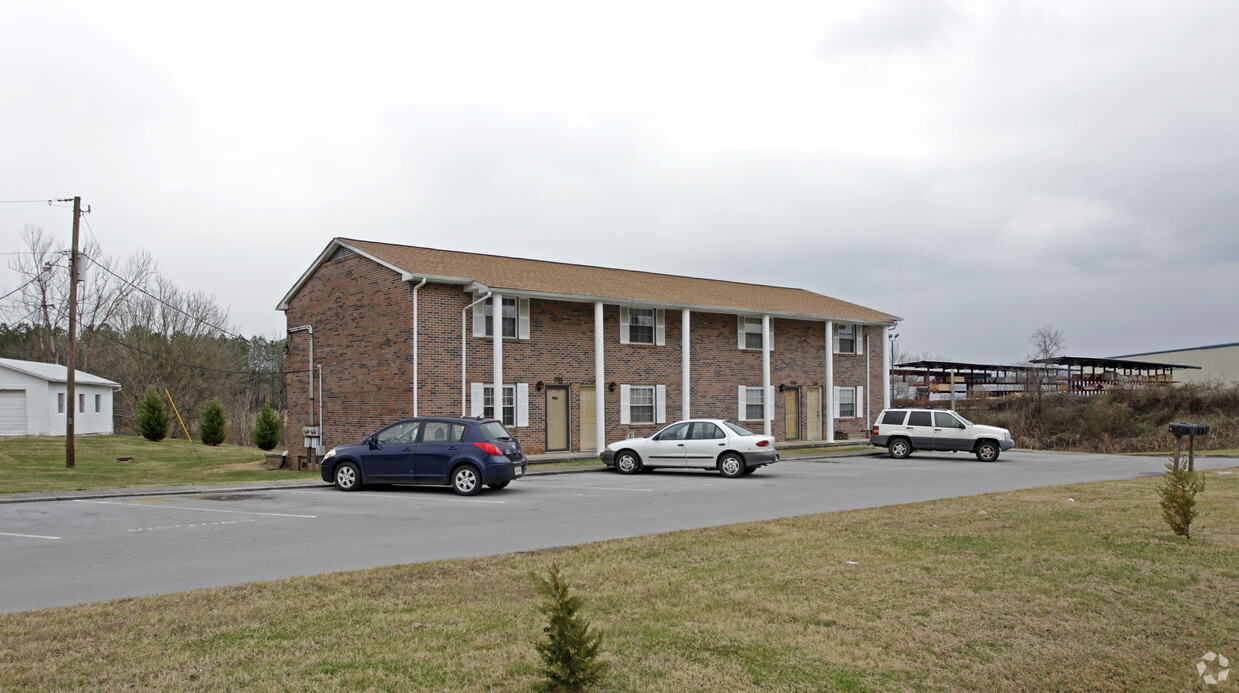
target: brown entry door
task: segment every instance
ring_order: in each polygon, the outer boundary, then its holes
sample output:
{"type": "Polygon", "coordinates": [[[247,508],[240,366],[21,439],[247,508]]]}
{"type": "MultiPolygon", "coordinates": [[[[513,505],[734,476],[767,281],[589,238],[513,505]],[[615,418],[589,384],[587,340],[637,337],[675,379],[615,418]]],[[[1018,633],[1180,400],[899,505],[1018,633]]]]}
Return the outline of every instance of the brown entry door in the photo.
{"type": "Polygon", "coordinates": [[[799,399],[800,391],[798,387],[790,387],[785,389],[784,394],[785,434],[785,440],[800,440],[800,403],[799,399]]]}
{"type": "Polygon", "coordinates": [[[560,386],[547,386],[546,391],[547,431],[547,451],[565,451],[570,449],[569,409],[569,388],[560,386]]]}
{"type": "Polygon", "coordinates": [[[822,403],[821,399],[822,391],[821,387],[812,387],[806,389],[807,435],[807,440],[822,440],[822,403]]]}
{"type": "Polygon", "coordinates": [[[591,386],[582,386],[580,390],[580,410],[579,414],[580,428],[580,450],[596,454],[597,450],[595,387],[591,386]]]}

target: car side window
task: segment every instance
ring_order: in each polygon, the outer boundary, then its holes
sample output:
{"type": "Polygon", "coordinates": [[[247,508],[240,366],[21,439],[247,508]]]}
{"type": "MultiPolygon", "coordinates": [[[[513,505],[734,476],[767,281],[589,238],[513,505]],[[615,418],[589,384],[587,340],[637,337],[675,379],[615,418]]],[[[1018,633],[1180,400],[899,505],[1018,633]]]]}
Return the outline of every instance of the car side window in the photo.
{"type": "Polygon", "coordinates": [[[724,437],[721,431],[715,424],[707,422],[694,422],[691,438],[695,440],[704,440],[720,438],[724,437]]]}
{"type": "Polygon", "coordinates": [[[450,439],[451,442],[464,442],[467,430],[467,426],[463,424],[452,424],[452,427],[450,439]]]}
{"type": "Polygon", "coordinates": [[[932,426],[932,420],[931,413],[926,411],[913,411],[909,413],[907,425],[910,426],[922,426],[927,427],[932,426]]]}
{"type": "Polygon", "coordinates": [[[684,440],[688,435],[691,423],[679,423],[665,429],[662,433],[658,435],[658,440],[684,440]]]}
{"type": "Polygon", "coordinates": [[[443,443],[452,442],[453,424],[446,422],[439,422],[435,421],[426,423],[423,430],[421,442],[426,443],[443,443]]]}
{"type": "Polygon", "coordinates": [[[939,428],[946,428],[963,429],[964,426],[958,419],[948,412],[934,412],[935,426],[939,428]]]}
{"type": "Polygon", "coordinates": [[[395,424],[379,432],[376,436],[376,443],[382,445],[407,443],[413,443],[416,438],[421,422],[414,421],[410,422],[406,421],[395,424]]]}
{"type": "Polygon", "coordinates": [[[905,410],[892,410],[886,412],[883,416],[881,423],[888,425],[901,425],[907,413],[905,410]]]}

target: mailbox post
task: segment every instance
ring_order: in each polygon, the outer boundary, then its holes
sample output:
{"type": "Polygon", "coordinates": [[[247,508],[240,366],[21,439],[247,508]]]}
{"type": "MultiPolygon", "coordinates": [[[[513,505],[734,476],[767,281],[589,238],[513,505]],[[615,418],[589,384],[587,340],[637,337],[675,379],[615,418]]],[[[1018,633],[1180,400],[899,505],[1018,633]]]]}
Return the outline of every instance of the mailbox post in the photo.
{"type": "Polygon", "coordinates": [[[1181,443],[1182,436],[1187,435],[1189,439],[1188,452],[1188,471],[1194,472],[1194,439],[1196,435],[1207,435],[1210,430],[1209,425],[1183,421],[1170,423],[1169,428],[1170,433],[1174,435],[1176,440],[1174,465],[1177,469],[1180,465],[1181,443]]]}

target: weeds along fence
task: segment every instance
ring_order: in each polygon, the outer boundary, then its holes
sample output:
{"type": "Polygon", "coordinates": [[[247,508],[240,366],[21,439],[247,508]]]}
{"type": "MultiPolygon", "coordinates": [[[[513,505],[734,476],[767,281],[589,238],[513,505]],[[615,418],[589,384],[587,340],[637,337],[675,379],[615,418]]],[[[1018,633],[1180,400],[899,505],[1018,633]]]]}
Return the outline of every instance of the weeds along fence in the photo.
{"type": "Polygon", "coordinates": [[[1172,421],[1189,420],[1210,425],[1211,433],[1196,440],[1198,450],[1239,449],[1239,386],[1224,386],[1217,384],[1185,384],[1173,386],[1132,389],[1117,387],[1102,395],[1081,396],[1058,393],[1042,397],[1039,403],[1032,396],[1020,395],[997,398],[957,400],[956,408],[973,422],[1005,427],[1012,431],[1019,447],[1034,449],[1087,451],[1101,453],[1162,452],[1174,449],[1174,438],[1166,427],[1172,421]]]}

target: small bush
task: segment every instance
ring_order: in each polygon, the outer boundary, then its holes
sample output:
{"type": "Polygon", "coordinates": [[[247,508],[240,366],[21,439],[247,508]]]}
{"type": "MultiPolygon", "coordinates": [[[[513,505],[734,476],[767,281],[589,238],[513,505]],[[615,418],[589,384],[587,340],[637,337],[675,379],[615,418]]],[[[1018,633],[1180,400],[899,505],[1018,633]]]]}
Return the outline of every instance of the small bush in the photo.
{"type": "Polygon", "coordinates": [[[257,421],[252,433],[254,444],[265,452],[271,450],[281,441],[283,429],[283,422],[281,418],[270,406],[268,402],[264,402],[257,416],[257,421]]]}
{"type": "Polygon", "coordinates": [[[224,442],[227,434],[227,417],[224,409],[217,397],[206,403],[200,413],[200,433],[203,445],[216,446],[224,442]]]}
{"type": "Polygon", "coordinates": [[[152,442],[158,442],[167,436],[170,421],[169,416],[162,399],[156,392],[153,387],[148,386],[142,400],[140,401],[136,418],[136,426],[143,437],[152,442]]]}
{"type": "Polygon", "coordinates": [[[604,664],[598,660],[603,634],[595,629],[591,631],[589,622],[580,615],[581,597],[570,594],[570,586],[561,575],[557,564],[551,564],[545,577],[534,575],[537,591],[545,598],[538,610],[549,617],[549,624],[545,629],[547,639],[535,645],[544,662],[542,672],[545,677],[544,689],[548,691],[578,691],[599,681],[604,671],[604,664]]]}
{"type": "Polygon", "coordinates": [[[1180,464],[1172,459],[1166,463],[1167,473],[1158,489],[1163,518],[1174,533],[1190,540],[1190,525],[1198,514],[1195,495],[1204,490],[1205,484],[1203,473],[1187,471],[1186,463],[1180,464]]]}

